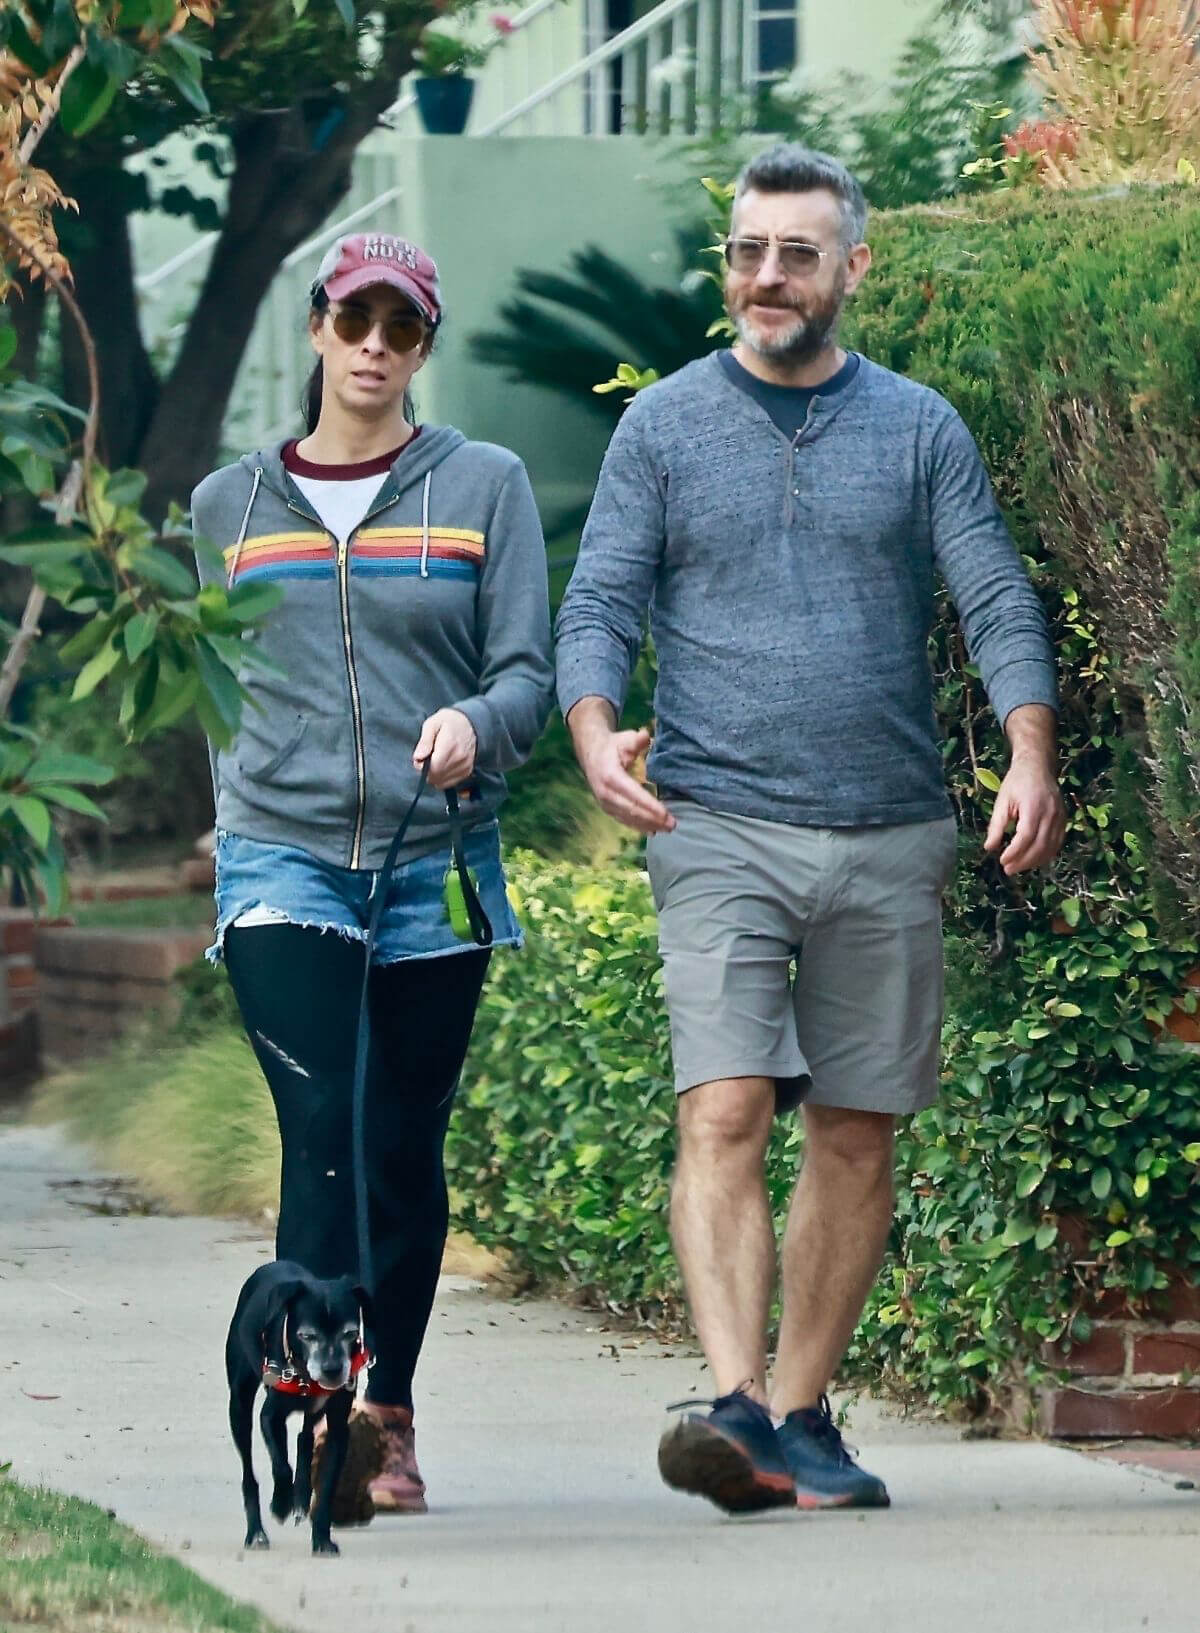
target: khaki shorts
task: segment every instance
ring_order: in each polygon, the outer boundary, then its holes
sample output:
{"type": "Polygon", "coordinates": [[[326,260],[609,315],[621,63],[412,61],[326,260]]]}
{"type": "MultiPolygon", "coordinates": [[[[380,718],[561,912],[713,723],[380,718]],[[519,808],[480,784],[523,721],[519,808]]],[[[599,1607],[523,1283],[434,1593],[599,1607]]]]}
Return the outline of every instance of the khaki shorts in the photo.
{"type": "Polygon", "coordinates": [[[714,812],[689,801],[667,798],[678,827],[648,839],[647,862],[658,918],[677,1092],[717,1079],[760,1075],[776,1079],[777,1110],[791,1110],[800,1102],[894,1114],[914,1113],[936,1099],[943,1000],[941,897],[955,867],[956,829],[953,817],[899,826],[836,829],[803,827],[714,812]]]}

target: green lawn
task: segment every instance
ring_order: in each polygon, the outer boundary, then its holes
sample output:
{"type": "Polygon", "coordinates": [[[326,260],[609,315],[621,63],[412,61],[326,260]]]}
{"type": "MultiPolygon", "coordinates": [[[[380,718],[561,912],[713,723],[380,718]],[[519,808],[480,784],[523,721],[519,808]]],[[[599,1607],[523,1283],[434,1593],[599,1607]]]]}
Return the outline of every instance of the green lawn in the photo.
{"type": "Polygon", "coordinates": [[[20,1484],[0,1473],[0,1631],[14,1633],[25,1627],[53,1629],[55,1633],[278,1633],[278,1627],[255,1610],[235,1603],[176,1561],[157,1552],[134,1532],[110,1519],[104,1510],[84,1502],[20,1484]]]}

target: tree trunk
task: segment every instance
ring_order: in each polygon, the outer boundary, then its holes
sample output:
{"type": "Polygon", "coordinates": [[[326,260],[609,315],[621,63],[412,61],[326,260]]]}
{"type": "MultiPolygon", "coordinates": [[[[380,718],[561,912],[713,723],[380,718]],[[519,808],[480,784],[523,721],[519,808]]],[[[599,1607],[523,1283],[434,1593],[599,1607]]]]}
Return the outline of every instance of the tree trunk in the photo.
{"type": "MultiPolygon", "coordinates": [[[[228,401],[262,302],[284,258],[318,228],[349,189],[353,148],[336,162],[315,163],[306,145],[297,142],[299,120],[257,116],[236,134],[236,160],[224,224],[170,375],[163,383],[153,419],[139,450],[138,463],[150,476],[144,504],[147,515],[160,519],[172,498],[185,505],[196,482],[213,467],[228,401]]],[[[304,312],[297,311],[297,327],[303,324],[304,312]]]]}
{"type": "Polygon", "coordinates": [[[172,499],[185,505],[194,486],[213,467],[227,403],[259,308],[284,258],[317,230],[348,191],[355,152],[394,101],[421,29],[437,13],[431,3],[428,12],[413,15],[408,28],[387,34],[373,80],[357,86],[331,127],[327,105],[323,110],[296,108],[285,114],[254,114],[243,119],[232,132],[235,161],[225,220],[179,354],[159,398],[154,418],[139,451],[139,463],[150,477],[143,507],[150,518],[160,519],[172,499]]]}
{"type": "MultiPolygon", "coordinates": [[[[119,171],[59,166],[56,174],[65,192],[79,202],[80,217],[67,228],[75,294],[93,336],[100,374],[101,414],[98,458],[111,469],[134,465],[157,405],[160,385],[141,335],[126,193],[119,171]]],[[[68,400],[85,408],[88,392],[84,354],[74,325],[64,313],[61,321],[63,390],[68,400]]]]}

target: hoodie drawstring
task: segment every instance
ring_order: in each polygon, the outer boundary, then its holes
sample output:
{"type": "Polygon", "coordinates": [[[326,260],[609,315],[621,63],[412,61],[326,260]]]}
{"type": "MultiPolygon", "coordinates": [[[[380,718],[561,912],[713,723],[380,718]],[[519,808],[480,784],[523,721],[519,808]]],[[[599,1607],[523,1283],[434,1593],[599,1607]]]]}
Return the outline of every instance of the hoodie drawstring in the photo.
{"type": "Polygon", "coordinates": [[[420,562],[420,576],[427,579],[429,575],[428,570],[428,559],[430,544],[429,512],[432,471],[426,473],[423,489],[422,516],[422,550],[420,562]]]}
{"type": "Polygon", "coordinates": [[[263,467],[256,465],[249,498],[235,543],[234,552],[227,577],[226,588],[232,587],[244,544],[251,513],[263,475],[263,467]]]}

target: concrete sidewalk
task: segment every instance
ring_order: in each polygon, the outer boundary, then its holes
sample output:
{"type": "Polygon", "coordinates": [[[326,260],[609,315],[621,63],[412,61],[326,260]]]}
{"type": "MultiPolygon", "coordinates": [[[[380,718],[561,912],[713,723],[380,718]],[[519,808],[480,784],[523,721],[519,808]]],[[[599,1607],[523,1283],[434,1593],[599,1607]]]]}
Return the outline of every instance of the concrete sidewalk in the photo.
{"type": "Polygon", "coordinates": [[[243,1555],[237,1460],[228,1438],[222,1370],[223,1335],[240,1281],[270,1249],[259,1233],[221,1221],[104,1215],[98,1174],[56,1131],[0,1126],[0,1462],[12,1458],[15,1474],[100,1502],[234,1596],[253,1601],[289,1628],[360,1633],[737,1633],[748,1627],[812,1628],[822,1633],[1190,1633],[1200,1625],[1200,1498],[1105,1463],[1037,1444],[961,1441],[952,1430],[901,1422],[865,1405],[855,1411],[850,1435],[894,1494],[890,1512],[810,1515],[783,1513],[735,1521],[660,1486],[653,1456],[664,1403],[706,1388],[700,1363],[602,1329],[598,1319],[547,1303],[497,1301],[467,1280],[444,1281],[418,1383],[419,1448],[433,1512],[340,1532],[341,1560],[312,1560],[306,1531],[274,1526],[271,1553],[243,1555]]]}

